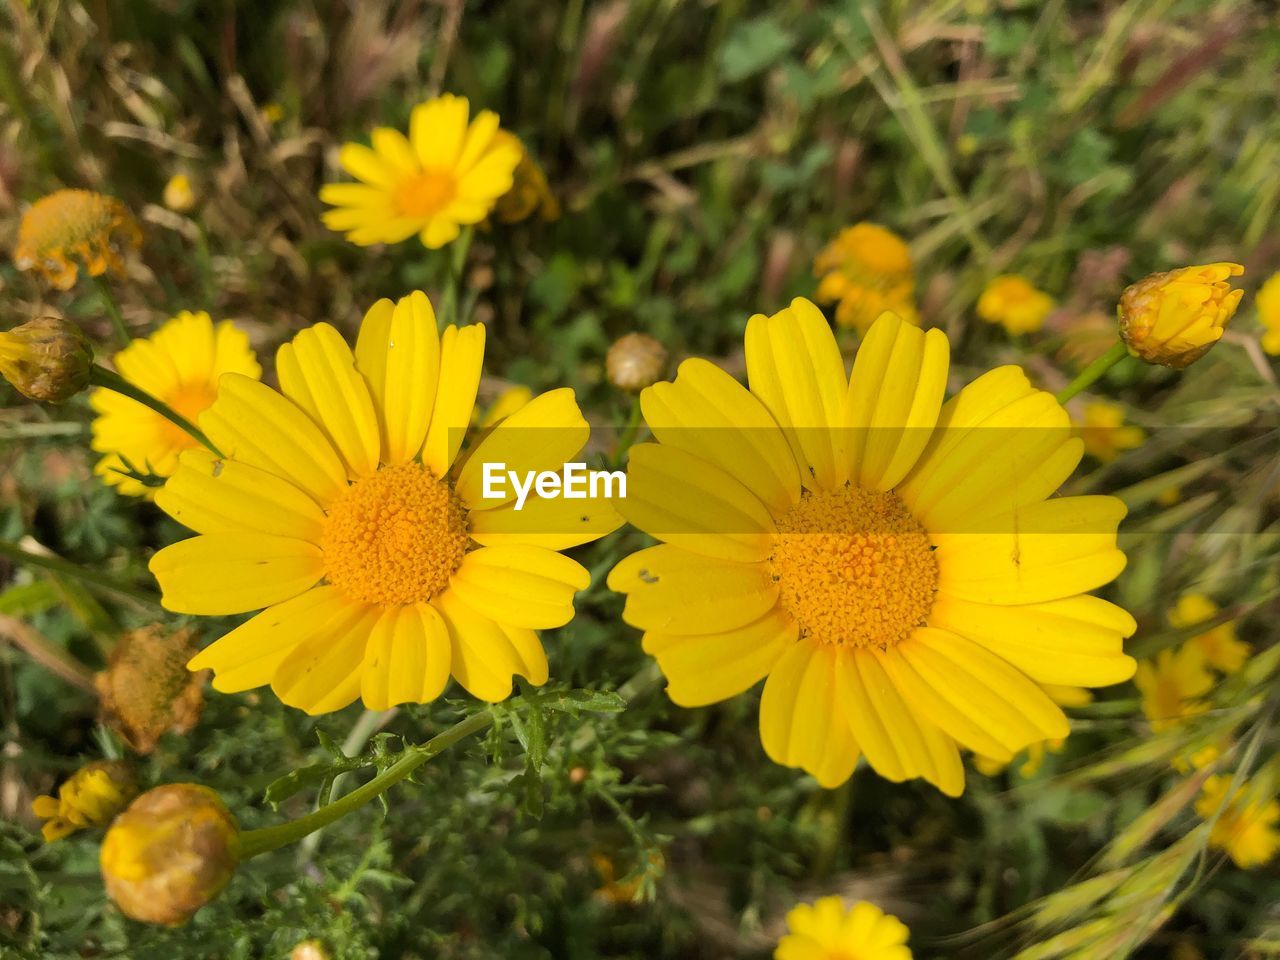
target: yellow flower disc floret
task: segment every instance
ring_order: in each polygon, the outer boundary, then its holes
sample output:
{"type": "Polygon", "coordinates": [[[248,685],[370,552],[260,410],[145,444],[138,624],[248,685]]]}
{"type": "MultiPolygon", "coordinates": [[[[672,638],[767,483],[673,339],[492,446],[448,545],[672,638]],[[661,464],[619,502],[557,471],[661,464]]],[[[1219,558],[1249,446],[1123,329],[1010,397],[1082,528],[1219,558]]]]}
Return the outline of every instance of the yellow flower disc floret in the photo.
{"type": "Polygon", "coordinates": [[[885,649],[902,641],[923,624],[932,607],[938,582],[938,567],[927,532],[894,493],[867,490],[851,485],[833,492],[809,492],[777,522],[778,532],[770,560],[782,603],[800,625],[802,633],[824,643],[885,649]]]}
{"type": "Polygon", "coordinates": [[[442,592],[463,560],[469,541],[466,510],[449,485],[416,461],[386,468],[355,483],[331,508],[321,537],[327,579],[356,601],[382,605],[404,605],[426,601],[442,592]]]}

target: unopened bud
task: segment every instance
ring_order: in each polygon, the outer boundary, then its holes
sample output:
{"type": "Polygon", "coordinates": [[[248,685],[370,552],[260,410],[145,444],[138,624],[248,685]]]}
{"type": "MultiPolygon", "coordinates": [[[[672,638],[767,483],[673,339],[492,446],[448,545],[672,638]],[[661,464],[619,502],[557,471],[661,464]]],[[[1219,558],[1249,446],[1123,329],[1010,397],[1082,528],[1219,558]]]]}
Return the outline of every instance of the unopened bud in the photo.
{"type": "Polygon", "coordinates": [[[611,346],[606,356],[606,368],[609,380],[616,387],[627,392],[637,393],[662,378],[666,370],[668,358],[667,351],[660,342],[651,336],[641,333],[631,333],[620,338],[611,346]]]}
{"type": "Polygon", "coordinates": [[[100,854],[100,867],[108,896],[127,917],[144,922],[174,926],[182,924],[218,896],[232,876],[239,861],[239,834],[236,822],[218,795],[206,787],[186,783],[160,786],[140,795],[114,822],[104,838],[100,854]]]}
{"type": "Polygon", "coordinates": [[[0,333],[0,374],[25,396],[36,401],[58,403],[63,402],[88,387],[93,363],[92,347],[77,326],[63,318],[41,317],[0,333]]]}
{"type": "Polygon", "coordinates": [[[1243,266],[1233,263],[1214,263],[1150,275],[1127,288],[1120,297],[1118,308],[1121,337],[1132,354],[1147,362],[1181,370],[1199,359],[1221,338],[1242,297],[1242,291],[1230,289],[1229,278],[1243,275],[1243,266]]]}
{"type": "Polygon", "coordinates": [[[170,178],[163,191],[163,204],[170,209],[180,213],[188,212],[195,207],[197,200],[189,176],[179,173],[170,178]]]}

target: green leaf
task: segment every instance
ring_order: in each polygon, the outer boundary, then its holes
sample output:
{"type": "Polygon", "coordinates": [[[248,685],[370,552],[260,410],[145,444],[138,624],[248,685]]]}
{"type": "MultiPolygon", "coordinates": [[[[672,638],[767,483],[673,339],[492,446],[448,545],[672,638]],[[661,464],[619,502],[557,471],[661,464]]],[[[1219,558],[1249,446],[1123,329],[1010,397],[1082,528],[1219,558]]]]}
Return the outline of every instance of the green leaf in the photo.
{"type": "Polygon", "coordinates": [[[740,82],[778,63],[790,51],[795,39],[786,32],[775,17],[763,16],[758,18],[740,23],[733,29],[721,50],[719,64],[721,77],[728,83],[740,82]]]}

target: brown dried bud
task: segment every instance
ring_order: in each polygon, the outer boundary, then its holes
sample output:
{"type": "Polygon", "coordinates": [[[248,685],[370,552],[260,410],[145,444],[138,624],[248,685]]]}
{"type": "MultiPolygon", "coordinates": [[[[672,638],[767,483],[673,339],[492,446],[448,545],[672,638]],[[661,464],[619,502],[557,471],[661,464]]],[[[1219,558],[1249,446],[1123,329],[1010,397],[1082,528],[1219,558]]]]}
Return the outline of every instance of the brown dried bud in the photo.
{"type": "Polygon", "coordinates": [[[620,338],[611,346],[606,356],[606,368],[609,380],[616,388],[635,394],[661,379],[666,370],[668,358],[667,351],[659,341],[647,334],[631,333],[620,338]]]}
{"type": "Polygon", "coordinates": [[[50,317],[41,317],[0,333],[0,374],[27,398],[44,402],[61,403],[85,389],[89,384],[93,360],[92,348],[77,326],[65,319],[50,317]]]}
{"type": "Polygon", "coordinates": [[[195,727],[202,710],[205,672],[191,673],[185,665],[195,655],[194,630],[184,629],[172,632],[159,624],[125,633],[112,652],[106,669],[95,677],[104,722],[122,737],[131,748],[141,754],[150,753],[164,732],[186,733],[195,727]]]}
{"type": "Polygon", "coordinates": [[[174,926],[184,923],[202,907],[215,899],[233,875],[239,860],[239,833],[236,821],[216,793],[203,786],[185,783],[160,786],[141,795],[117,818],[105,836],[100,853],[100,867],[108,896],[127,917],[144,922],[174,926]]]}

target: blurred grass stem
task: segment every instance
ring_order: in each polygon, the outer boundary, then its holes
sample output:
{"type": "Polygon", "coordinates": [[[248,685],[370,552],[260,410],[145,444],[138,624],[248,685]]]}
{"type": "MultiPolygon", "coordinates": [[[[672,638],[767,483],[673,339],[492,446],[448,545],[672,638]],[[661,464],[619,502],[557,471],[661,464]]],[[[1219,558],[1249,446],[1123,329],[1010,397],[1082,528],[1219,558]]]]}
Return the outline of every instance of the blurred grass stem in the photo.
{"type": "Polygon", "coordinates": [[[19,564],[42,568],[56,574],[73,578],[152,606],[159,607],[159,598],[147,591],[132,587],[100,572],[79,565],[52,554],[48,555],[32,552],[10,542],[0,540],[0,555],[8,558],[19,564]]]}

